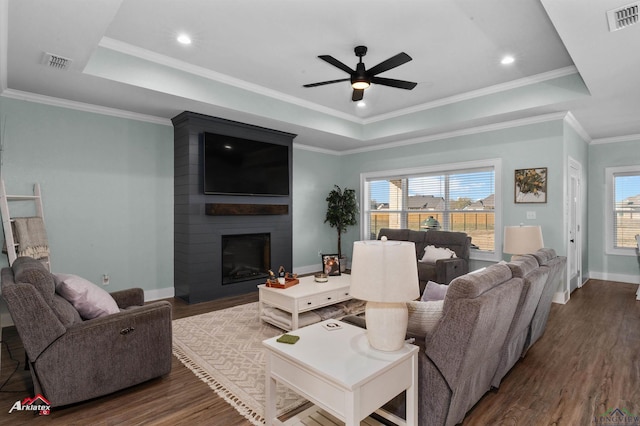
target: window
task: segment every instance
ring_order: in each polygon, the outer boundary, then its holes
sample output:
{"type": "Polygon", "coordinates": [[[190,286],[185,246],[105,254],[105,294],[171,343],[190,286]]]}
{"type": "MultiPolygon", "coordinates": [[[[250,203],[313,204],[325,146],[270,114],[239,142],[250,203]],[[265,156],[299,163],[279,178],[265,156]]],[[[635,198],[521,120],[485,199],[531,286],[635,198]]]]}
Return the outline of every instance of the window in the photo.
{"type": "Polygon", "coordinates": [[[616,254],[636,256],[637,243],[634,235],[640,234],[640,165],[636,166],[606,168],[607,195],[606,220],[606,238],[607,242],[606,253],[611,254],[616,254]]]}
{"type": "Polygon", "coordinates": [[[381,172],[368,173],[361,175],[363,206],[362,212],[363,236],[368,239],[376,239],[381,228],[407,228],[419,231],[427,231],[432,229],[464,232],[472,237],[472,255],[473,259],[496,260],[501,251],[500,200],[499,179],[495,178],[500,175],[500,160],[492,160],[442,165],[431,167],[381,172]]]}

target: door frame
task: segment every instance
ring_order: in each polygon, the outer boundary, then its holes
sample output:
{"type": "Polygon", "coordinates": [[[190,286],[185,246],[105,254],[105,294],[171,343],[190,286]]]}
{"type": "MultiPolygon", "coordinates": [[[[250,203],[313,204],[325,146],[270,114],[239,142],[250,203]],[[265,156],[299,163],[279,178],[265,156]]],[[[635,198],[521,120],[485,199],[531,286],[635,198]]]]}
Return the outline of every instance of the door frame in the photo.
{"type": "Polygon", "coordinates": [[[583,194],[582,164],[569,155],[568,160],[567,189],[567,199],[568,203],[567,208],[567,259],[566,282],[566,290],[569,298],[570,297],[571,289],[572,270],[574,266],[577,272],[577,288],[581,288],[583,284],[582,279],[583,272],[582,269],[582,259],[583,225],[582,221],[583,213],[583,207],[582,192],[583,194]],[[571,246],[571,233],[573,222],[575,218],[575,225],[576,233],[573,237],[576,250],[576,264],[572,265],[571,246]],[[576,185],[575,200],[571,200],[573,179],[575,179],[576,185]],[[575,214],[572,216],[572,203],[575,203],[575,214]]]}

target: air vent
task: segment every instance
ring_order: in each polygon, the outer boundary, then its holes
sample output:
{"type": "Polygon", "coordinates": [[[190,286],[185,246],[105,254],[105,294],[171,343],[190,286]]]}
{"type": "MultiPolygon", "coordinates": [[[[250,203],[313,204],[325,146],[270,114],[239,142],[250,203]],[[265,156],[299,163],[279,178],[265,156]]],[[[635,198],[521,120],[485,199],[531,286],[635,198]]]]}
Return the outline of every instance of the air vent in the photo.
{"type": "Polygon", "coordinates": [[[636,2],[619,8],[608,11],[607,15],[609,26],[611,32],[619,30],[638,23],[639,17],[640,2],[636,2]]]}
{"type": "Polygon", "coordinates": [[[64,70],[68,69],[72,61],[71,59],[67,58],[57,55],[49,53],[44,53],[42,63],[47,66],[53,68],[57,69],[64,70]]]}

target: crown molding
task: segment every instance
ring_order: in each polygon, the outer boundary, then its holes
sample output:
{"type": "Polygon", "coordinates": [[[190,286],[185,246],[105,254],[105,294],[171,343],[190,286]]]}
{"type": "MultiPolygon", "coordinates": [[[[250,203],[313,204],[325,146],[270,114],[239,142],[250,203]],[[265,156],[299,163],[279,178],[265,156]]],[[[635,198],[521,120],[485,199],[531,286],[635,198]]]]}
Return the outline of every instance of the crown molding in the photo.
{"type": "Polygon", "coordinates": [[[565,122],[574,129],[583,140],[588,144],[592,143],[592,139],[588,133],[581,124],[569,110],[565,116],[565,122]]]}
{"type": "Polygon", "coordinates": [[[334,155],[337,156],[341,155],[341,152],[339,151],[323,148],[316,147],[302,144],[295,142],[293,142],[293,148],[299,149],[307,151],[313,152],[330,155],[334,155]]]}
{"type": "Polygon", "coordinates": [[[495,85],[445,98],[384,114],[379,115],[362,120],[364,125],[389,119],[409,114],[456,103],[519,88],[578,73],[577,68],[573,66],[566,67],[500,84],[495,85]]]}
{"type": "Polygon", "coordinates": [[[394,148],[446,139],[480,133],[495,131],[558,120],[563,120],[566,116],[566,112],[559,112],[502,122],[472,127],[421,137],[414,138],[367,147],[353,149],[339,152],[341,155],[345,155],[394,148]]]}
{"type": "Polygon", "coordinates": [[[617,143],[621,142],[640,141],[640,134],[634,134],[630,135],[622,136],[603,138],[593,139],[590,144],[600,144],[617,143]]]}
{"type": "Polygon", "coordinates": [[[1,96],[7,98],[32,102],[53,106],[67,108],[87,112],[140,121],[169,126],[173,126],[170,119],[148,115],[112,108],[58,98],[27,92],[20,91],[12,89],[7,89],[2,92],[1,96]]]}
{"type": "Polygon", "coordinates": [[[364,124],[361,118],[326,107],[255,84],[182,61],[119,41],[108,37],[103,37],[98,46],[108,49],[181,71],[194,75],[252,92],[298,106],[359,124],[364,124]]]}

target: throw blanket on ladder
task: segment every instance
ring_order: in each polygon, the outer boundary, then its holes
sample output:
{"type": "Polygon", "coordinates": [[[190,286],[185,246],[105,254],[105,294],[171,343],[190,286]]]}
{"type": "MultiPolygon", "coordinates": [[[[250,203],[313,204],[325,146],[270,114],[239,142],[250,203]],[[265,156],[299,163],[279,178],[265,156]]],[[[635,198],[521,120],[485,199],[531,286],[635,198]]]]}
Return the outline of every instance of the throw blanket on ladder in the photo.
{"type": "Polygon", "coordinates": [[[36,259],[40,259],[49,257],[49,250],[48,241],[43,219],[40,217],[25,217],[23,218],[16,218],[14,223],[16,232],[17,242],[19,244],[17,253],[18,257],[23,256],[28,256],[36,259]]]}

